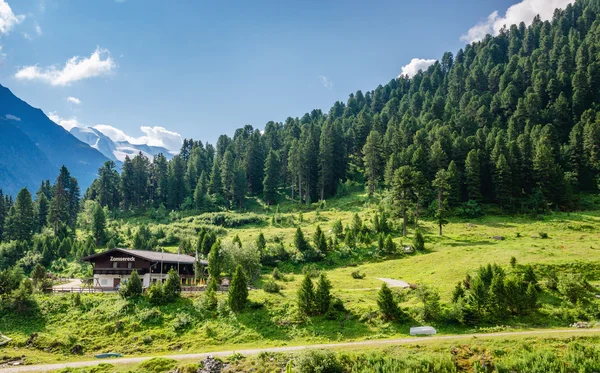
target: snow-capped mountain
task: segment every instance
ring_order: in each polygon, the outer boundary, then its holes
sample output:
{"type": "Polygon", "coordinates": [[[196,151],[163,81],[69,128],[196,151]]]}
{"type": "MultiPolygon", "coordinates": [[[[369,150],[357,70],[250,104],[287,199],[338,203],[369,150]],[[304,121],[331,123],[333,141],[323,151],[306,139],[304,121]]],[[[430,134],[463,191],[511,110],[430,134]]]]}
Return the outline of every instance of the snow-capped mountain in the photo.
{"type": "Polygon", "coordinates": [[[140,152],[141,152],[150,159],[161,153],[168,159],[172,159],[173,155],[169,150],[163,147],[156,146],[152,146],[145,144],[132,144],[127,141],[114,141],[97,129],[90,127],[83,128],[81,127],[73,127],[70,131],[72,135],[81,141],[90,145],[91,147],[96,149],[108,158],[119,164],[125,160],[126,156],[132,158],[140,152]]]}

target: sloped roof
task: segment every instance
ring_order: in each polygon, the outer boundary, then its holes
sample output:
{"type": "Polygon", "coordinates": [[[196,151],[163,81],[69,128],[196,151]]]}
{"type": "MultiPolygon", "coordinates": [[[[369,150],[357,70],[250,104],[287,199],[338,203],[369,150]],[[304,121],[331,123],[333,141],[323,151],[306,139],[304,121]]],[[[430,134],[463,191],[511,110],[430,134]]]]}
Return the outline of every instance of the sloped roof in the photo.
{"type": "MultiPolygon", "coordinates": [[[[82,258],[83,261],[89,261],[92,259],[109,254],[114,252],[118,252],[155,262],[182,263],[192,264],[196,261],[193,256],[164,252],[160,252],[143,250],[139,250],[120,248],[117,248],[82,258]]],[[[207,265],[209,263],[204,260],[199,260],[203,265],[207,265]]]]}

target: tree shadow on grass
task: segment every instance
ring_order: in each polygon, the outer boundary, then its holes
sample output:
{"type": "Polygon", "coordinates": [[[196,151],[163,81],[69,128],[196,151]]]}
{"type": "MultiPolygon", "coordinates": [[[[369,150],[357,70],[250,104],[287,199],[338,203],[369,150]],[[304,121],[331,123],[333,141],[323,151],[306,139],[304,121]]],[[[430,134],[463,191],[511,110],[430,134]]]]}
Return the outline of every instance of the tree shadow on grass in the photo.
{"type": "Polygon", "coordinates": [[[238,314],[236,318],[239,323],[260,335],[262,339],[274,341],[290,341],[292,338],[287,331],[290,326],[283,322],[279,324],[275,322],[267,309],[263,307],[260,308],[248,309],[238,314]]]}

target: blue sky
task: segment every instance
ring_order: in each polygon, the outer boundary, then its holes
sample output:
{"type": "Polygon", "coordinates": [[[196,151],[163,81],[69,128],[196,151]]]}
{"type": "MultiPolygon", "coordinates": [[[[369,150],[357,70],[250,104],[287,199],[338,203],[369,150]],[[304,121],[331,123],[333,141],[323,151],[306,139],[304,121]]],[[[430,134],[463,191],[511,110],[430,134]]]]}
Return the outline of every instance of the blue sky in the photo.
{"type": "MultiPolygon", "coordinates": [[[[283,121],[289,116],[300,116],[316,107],[327,111],[336,100],[346,100],[350,92],[371,90],[399,75],[412,59],[439,59],[445,51],[455,52],[469,41],[476,40],[487,32],[495,33],[503,22],[530,21],[535,13],[549,19],[555,7],[563,7],[573,0],[462,0],[458,2],[442,0],[402,1],[327,0],[278,1],[122,0],[0,0],[0,42],[1,48],[0,82],[33,106],[38,107],[64,126],[100,126],[112,137],[176,148],[181,137],[213,142],[223,133],[231,134],[246,123],[262,129],[268,120],[283,121]]],[[[410,72],[412,67],[427,65],[416,60],[403,71],[410,72]]]]}

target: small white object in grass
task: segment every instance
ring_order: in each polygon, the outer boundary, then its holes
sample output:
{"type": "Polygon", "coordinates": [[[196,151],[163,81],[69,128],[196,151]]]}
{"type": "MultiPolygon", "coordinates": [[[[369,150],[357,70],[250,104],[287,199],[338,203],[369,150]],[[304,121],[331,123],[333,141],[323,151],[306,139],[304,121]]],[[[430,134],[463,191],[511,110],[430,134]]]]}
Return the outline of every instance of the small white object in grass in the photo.
{"type": "Polygon", "coordinates": [[[428,326],[424,326],[422,327],[411,327],[410,330],[410,335],[414,336],[417,335],[434,335],[438,332],[432,327],[428,326]]]}

